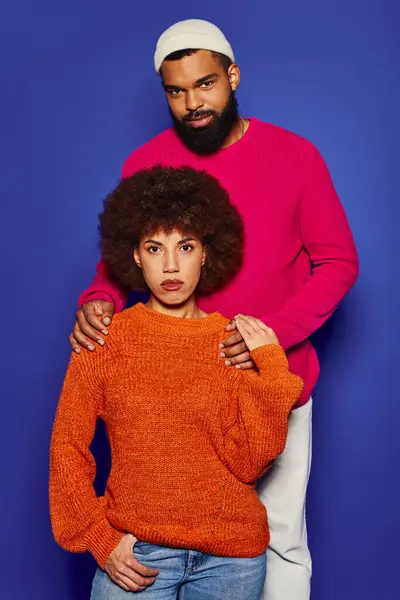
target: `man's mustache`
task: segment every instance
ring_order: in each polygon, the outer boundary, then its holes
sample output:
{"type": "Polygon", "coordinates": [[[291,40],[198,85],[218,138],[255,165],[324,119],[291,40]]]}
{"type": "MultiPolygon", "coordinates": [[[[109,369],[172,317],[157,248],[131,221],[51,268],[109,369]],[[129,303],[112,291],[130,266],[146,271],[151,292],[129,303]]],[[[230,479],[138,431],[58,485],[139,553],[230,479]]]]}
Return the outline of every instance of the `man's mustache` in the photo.
{"type": "Polygon", "coordinates": [[[183,122],[188,122],[193,120],[197,120],[211,116],[216,116],[216,111],[209,110],[207,111],[197,111],[191,112],[184,116],[182,119],[183,122]]]}

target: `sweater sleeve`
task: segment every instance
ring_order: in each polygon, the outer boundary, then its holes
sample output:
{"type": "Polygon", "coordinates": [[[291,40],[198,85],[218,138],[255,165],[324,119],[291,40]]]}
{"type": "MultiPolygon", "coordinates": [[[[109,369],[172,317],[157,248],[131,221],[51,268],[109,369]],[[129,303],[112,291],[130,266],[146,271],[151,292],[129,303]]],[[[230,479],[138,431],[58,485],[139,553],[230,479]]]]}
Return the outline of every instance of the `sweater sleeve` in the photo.
{"type": "Polygon", "coordinates": [[[104,360],[104,352],[72,355],[66,375],[54,422],[50,450],[50,470],[49,487],[50,513],[54,537],[63,548],[72,552],[91,552],[102,569],[111,552],[118,544],[124,534],[113,528],[107,519],[105,498],[97,496],[93,485],[96,472],[95,460],[89,448],[94,436],[97,419],[101,414],[103,397],[102,392],[102,368],[100,362],[104,360]]]}
{"type": "Polygon", "coordinates": [[[78,301],[78,306],[80,307],[87,302],[98,300],[108,301],[113,303],[115,312],[119,312],[123,310],[127,304],[128,292],[125,288],[117,284],[110,275],[107,267],[101,258],[97,265],[94,279],[88,288],[80,294],[78,301]]]}
{"type": "Polygon", "coordinates": [[[263,315],[262,320],[275,331],[280,343],[285,350],[302,342],[318,329],[331,315],[357,279],[359,266],[357,253],[351,231],[343,208],[336,192],[326,164],[316,148],[312,146],[310,173],[303,195],[300,208],[300,232],[304,248],[310,258],[311,272],[297,293],[287,301],[278,313],[263,315]]]}
{"type": "Polygon", "coordinates": [[[303,387],[302,379],[288,371],[288,362],[282,347],[275,345],[265,345],[253,351],[251,355],[258,368],[259,374],[252,371],[237,371],[236,388],[233,393],[233,398],[226,421],[223,439],[223,462],[238,479],[246,483],[253,483],[266,472],[275,458],[283,451],[287,437],[288,417],[292,408],[299,398],[303,387]]]}

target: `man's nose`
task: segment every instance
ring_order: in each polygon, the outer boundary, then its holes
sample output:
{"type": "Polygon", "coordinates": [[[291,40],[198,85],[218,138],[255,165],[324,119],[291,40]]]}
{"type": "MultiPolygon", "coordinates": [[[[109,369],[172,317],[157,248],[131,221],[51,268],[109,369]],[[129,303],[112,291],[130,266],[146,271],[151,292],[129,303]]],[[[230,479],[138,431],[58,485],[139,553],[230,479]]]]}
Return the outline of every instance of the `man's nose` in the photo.
{"type": "Polygon", "coordinates": [[[195,91],[188,91],[186,94],[186,110],[189,112],[194,112],[199,109],[203,106],[203,102],[199,96],[197,95],[195,91]]]}

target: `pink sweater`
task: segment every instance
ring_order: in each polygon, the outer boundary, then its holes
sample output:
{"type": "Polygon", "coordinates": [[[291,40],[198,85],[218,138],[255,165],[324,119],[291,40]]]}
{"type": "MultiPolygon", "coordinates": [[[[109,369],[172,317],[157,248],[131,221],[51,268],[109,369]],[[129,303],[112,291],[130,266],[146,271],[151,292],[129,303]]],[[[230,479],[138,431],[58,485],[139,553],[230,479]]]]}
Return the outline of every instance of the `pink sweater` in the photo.
{"type": "MultiPolygon", "coordinates": [[[[307,401],[318,378],[319,368],[317,356],[308,338],[328,319],[355,281],[358,274],[358,258],[352,235],[342,206],[335,190],[327,168],[317,149],[309,142],[283,129],[252,118],[248,129],[242,139],[210,156],[200,156],[188,150],[180,140],[173,129],[168,129],[132,153],[123,165],[122,177],[130,176],[138,170],[158,164],[176,167],[185,165],[204,170],[217,177],[230,194],[232,202],[236,205],[245,223],[245,260],[239,275],[226,288],[210,297],[200,299],[199,304],[206,312],[218,311],[230,318],[239,312],[260,318],[275,331],[282,346],[287,352],[291,371],[304,379],[304,389],[298,407],[307,401]]],[[[112,300],[117,312],[123,309],[127,300],[127,291],[117,287],[108,275],[106,266],[100,260],[93,283],[79,298],[79,305],[94,299],[112,300]]]]}

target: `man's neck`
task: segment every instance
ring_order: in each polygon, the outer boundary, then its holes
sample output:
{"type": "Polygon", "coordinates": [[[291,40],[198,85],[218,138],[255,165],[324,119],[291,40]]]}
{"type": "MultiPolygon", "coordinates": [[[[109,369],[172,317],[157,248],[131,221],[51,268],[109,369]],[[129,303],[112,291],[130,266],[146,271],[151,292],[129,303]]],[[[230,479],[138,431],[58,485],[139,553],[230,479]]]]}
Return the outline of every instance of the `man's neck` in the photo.
{"type": "Polygon", "coordinates": [[[249,120],[243,119],[242,117],[238,116],[237,120],[235,121],[229,134],[220,148],[226,148],[232,145],[242,138],[246,132],[250,124],[249,120]]]}

